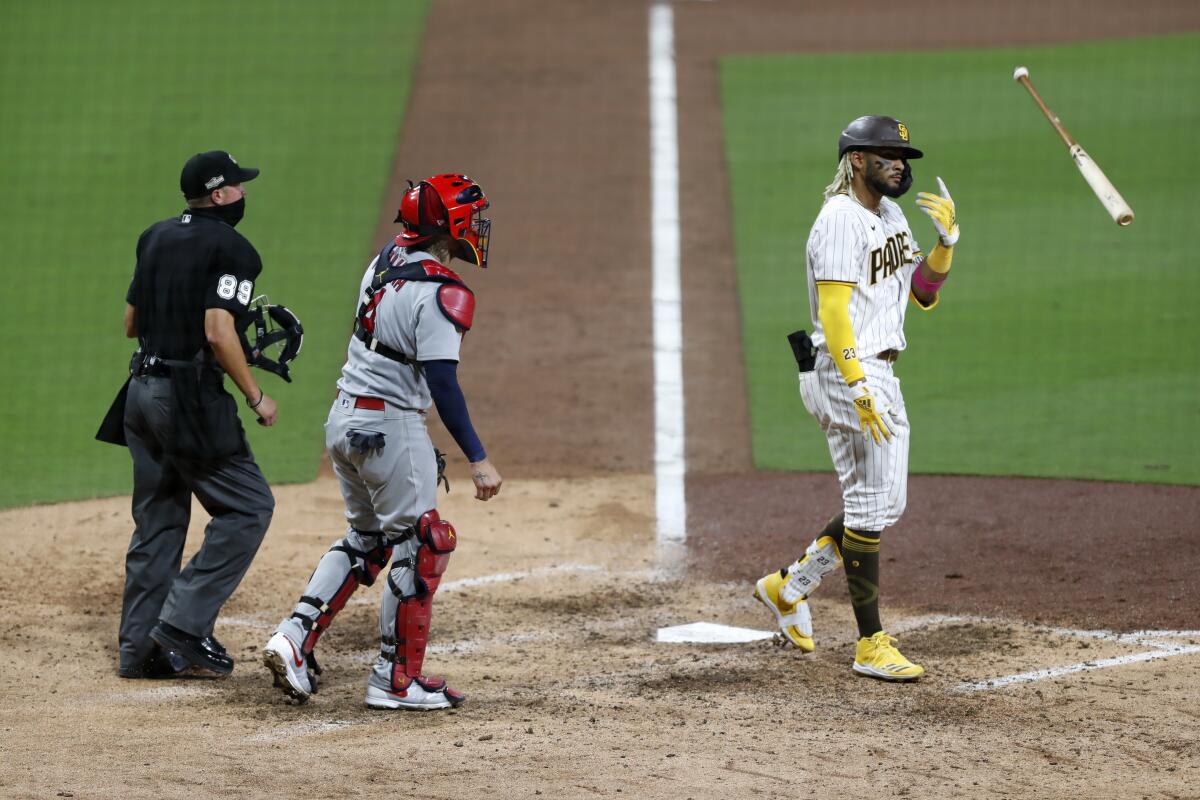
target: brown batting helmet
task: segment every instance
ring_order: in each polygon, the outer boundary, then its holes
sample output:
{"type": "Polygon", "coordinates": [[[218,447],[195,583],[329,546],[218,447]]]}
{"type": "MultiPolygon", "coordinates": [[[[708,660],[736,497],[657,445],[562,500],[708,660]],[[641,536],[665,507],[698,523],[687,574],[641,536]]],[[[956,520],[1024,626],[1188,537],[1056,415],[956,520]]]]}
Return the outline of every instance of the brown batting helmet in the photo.
{"type": "Polygon", "coordinates": [[[918,159],[923,157],[923,152],[911,146],[907,125],[892,117],[877,115],[861,116],[849,123],[839,138],[838,160],[840,161],[847,151],[877,148],[894,148],[904,151],[906,159],[918,159]]]}

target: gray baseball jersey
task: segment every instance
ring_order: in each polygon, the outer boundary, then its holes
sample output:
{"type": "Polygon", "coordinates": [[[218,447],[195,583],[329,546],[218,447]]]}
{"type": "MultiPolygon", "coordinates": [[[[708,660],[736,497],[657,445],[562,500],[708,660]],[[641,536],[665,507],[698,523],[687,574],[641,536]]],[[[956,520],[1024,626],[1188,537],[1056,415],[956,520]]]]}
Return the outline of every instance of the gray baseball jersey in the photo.
{"type": "MultiPolygon", "coordinates": [[[[459,360],[462,333],[438,307],[436,295],[441,284],[422,281],[405,282],[397,281],[385,286],[378,294],[380,299],[374,310],[374,335],[380,342],[418,361],[459,360]]],[[[398,408],[424,411],[430,407],[432,400],[423,372],[415,365],[401,363],[372,352],[357,337],[351,337],[346,362],[336,386],[344,392],[355,397],[377,397],[398,408]]],[[[366,291],[378,267],[375,257],[368,266],[360,286],[360,296],[366,291]]],[[[410,262],[434,259],[427,253],[416,251],[403,256],[410,262]]]]}

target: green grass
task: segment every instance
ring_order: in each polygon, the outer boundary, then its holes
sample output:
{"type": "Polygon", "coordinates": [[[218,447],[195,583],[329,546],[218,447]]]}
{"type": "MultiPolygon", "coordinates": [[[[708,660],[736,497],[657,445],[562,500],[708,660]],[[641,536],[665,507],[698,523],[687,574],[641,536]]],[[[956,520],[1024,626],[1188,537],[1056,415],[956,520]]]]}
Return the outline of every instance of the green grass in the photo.
{"type": "Polygon", "coordinates": [[[933,246],[934,228],[914,204],[916,190],[936,190],[935,176],[943,176],[956,202],[963,234],[941,305],[929,315],[910,307],[906,329],[909,348],[897,366],[914,432],[911,470],[926,473],[1004,474],[1200,484],[1200,323],[1200,252],[1192,240],[1195,187],[1193,160],[1200,123],[1200,35],[1180,35],[1069,46],[944,52],[728,58],[721,65],[725,134],[734,205],[736,256],[755,461],[761,469],[829,470],[825,440],[800,402],[786,333],[811,326],[805,287],[805,242],[836,160],[836,139],[846,122],[864,113],[892,114],[903,120],[926,157],[913,163],[917,184],[901,203],[920,244],[933,246]],[[1138,216],[1129,228],[1116,227],[1075,168],[1053,130],[1011,74],[1017,64],[1027,65],[1042,95],[1129,201],[1138,216]]]}
{"type": "Polygon", "coordinates": [[[357,283],[370,252],[407,98],[428,0],[360,0],[343,4],[277,0],[164,3],[145,0],[6,3],[0,34],[0,260],[4,283],[0,354],[7,374],[0,425],[3,448],[0,507],[129,491],[132,476],[126,451],[91,439],[123,376],[133,344],[123,338],[121,320],[137,236],[146,226],[183,208],[177,180],[185,158],[201,150],[224,148],[263,174],[249,186],[246,220],[239,226],[264,257],[264,272],[255,289],[295,309],[308,334],[290,386],[264,372],[256,376],[279,403],[280,423],[268,431],[244,420],[259,461],[271,482],[302,481],[315,476],[322,447],[321,425],[344,352],[357,283]]]}

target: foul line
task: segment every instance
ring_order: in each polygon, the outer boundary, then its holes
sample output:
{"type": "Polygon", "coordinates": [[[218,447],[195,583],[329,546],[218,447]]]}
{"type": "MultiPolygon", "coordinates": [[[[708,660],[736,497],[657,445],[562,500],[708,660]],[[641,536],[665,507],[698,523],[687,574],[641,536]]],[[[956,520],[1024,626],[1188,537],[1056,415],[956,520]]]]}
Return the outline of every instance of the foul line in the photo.
{"type": "MultiPolygon", "coordinates": [[[[1098,640],[1152,648],[1146,651],[1023,672],[974,682],[964,682],[953,688],[957,692],[978,692],[1055,678],[1072,674],[1144,662],[1200,652],[1200,645],[1181,645],[1166,640],[1200,638],[1200,630],[1142,630],[1126,633],[1120,633],[1103,629],[1097,630],[1075,629],[1053,626],[1034,626],[1036,630],[1058,636],[1098,640]]],[[[1014,624],[1011,620],[971,615],[936,615],[907,620],[895,629],[899,631],[957,623],[1014,624]]]]}
{"type": "Polygon", "coordinates": [[[1183,646],[1165,645],[1157,645],[1155,650],[1027,672],[971,683],[960,684],[955,690],[962,692],[971,692],[984,691],[1021,683],[1027,683],[1048,679],[1079,672],[1094,670],[1200,652],[1200,645],[1183,646]]]}
{"type": "Polygon", "coordinates": [[[676,69],[674,55],[673,9],[668,3],[656,3],[649,10],[649,68],[652,199],[652,299],[655,411],[655,457],[657,540],[678,542],[686,539],[686,510],[684,492],[685,457],[680,270],[680,232],[676,69]]]}

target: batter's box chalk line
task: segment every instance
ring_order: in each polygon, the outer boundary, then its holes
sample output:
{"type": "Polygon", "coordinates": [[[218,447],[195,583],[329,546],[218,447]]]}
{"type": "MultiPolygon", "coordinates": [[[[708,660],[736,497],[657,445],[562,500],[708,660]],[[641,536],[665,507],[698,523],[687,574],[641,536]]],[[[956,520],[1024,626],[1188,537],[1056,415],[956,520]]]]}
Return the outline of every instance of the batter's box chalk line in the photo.
{"type": "MultiPolygon", "coordinates": [[[[1013,625],[1056,636],[1107,641],[1146,649],[1127,654],[1071,664],[1049,667],[973,682],[966,682],[953,687],[953,691],[965,693],[985,691],[1060,677],[1071,674],[1139,663],[1200,652],[1200,644],[1194,643],[1200,636],[1200,630],[1143,630],[1127,633],[1120,633],[1108,630],[1089,630],[1027,624],[1001,618],[964,615],[930,615],[900,620],[889,626],[890,632],[901,633],[953,624],[974,624],[1013,625]],[[1178,640],[1194,640],[1185,645],[1178,640]]],[[[658,628],[654,641],[665,644],[740,644],[775,638],[775,632],[701,621],[687,624],[658,628]]]]}
{"type": "MultiPolygon", "coordinates": [[[[439,588],[441,594],[487,585],[517,582],[525,579],[545,577],[564,574],[604,573],[608,571],[602,566],[587,564],[561,564],[521,571],[490,574],[442,582],[439,588]]],[[[357,605],[378,603],[378,599],[366,591],[352,597],[347,605],[357,605]]]]}
{"type": "Polygon", "coordinates": [[[345,720],[338,720],[295,722],[288,723],[286,727],[265,731],[246,737],[246,741],[267,742],[272,742],[290,739],[310,735],[321,734],[348,727],[357,724],[353,721],[345,720]]]}

